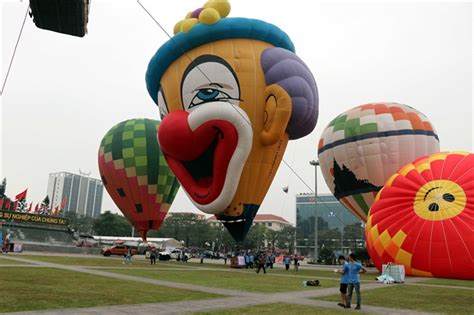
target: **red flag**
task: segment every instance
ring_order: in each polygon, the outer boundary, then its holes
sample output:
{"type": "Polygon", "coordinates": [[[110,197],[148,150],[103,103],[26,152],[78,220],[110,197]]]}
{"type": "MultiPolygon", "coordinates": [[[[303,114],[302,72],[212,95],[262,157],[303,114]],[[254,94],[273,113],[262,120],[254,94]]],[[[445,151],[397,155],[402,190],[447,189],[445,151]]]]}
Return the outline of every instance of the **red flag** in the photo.
{"type": "Polygon", "coordinates": [[[12,210],[15,211],[16,211],[18,203],[18,201],[14,201],[12,210]]]}
{"type": "Polygon", "coordinates": [[[39,208],[39,204],[38,203],[35,207],[35,211],[33,212],[38,213],[39,208]]]}
{"type": "Polygon", "coordinates": [[[3,197],[1,197],[0,200],[0,210],[3,210],[3,197]]]}
{"type": "Polygon", "coordinates": [[[11,202],[9,198],[8,197],[5,203],[5,207],[3,207],[7,210],[11,210],[10,209],[11,202]]]}
{"type": "Polygon", "coordinates": [[[32,202],[31,202],[29,207],[28,212],[31,212],[32,208],[32,202]]]}
{"type": "Polygon", "coordinates": [[[27,189],[25,189],[25,190],[17,195],[16,195],[15,199],[16,197],[16,200],[22,200],[26,199],[27,193],[27,189]]]}
{"type": "Polygon", "coordinates": [[[54,212],[55,217],[56,216],[58,215],[59,208],[57,205],[54,212]]]}
{"type": "Polygon", "coordinates": [[[61,204],[60,208],[61,208],[63,211],[66,206],[67,200],[67,196],[65,196],[62,201],[61,204]]]}

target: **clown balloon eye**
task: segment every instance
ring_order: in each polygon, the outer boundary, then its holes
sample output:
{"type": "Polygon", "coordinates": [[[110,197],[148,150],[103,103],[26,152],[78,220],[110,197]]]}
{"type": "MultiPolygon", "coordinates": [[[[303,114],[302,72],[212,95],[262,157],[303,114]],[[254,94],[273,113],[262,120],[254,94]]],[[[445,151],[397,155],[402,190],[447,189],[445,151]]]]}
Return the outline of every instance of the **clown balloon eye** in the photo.
{"type": "Polygon", "coordinates": [[[204,89],[199,89],[196,94],[193,98],[189,107],[191,107],[205,103],[214,101],[231,99],[231,98],[228,94],[213,88],[202,88],[204,89]]]}
{"type": "Polygon", "coordinates": [[[218,90],[212,89],[202,89],[198,91],[197,97],[200,99],[204,101],[216,99],[215,98],[218,96],[219,92],[218,90]]]}
{"type": "Polygon", "coordinates": [[[456,199],[455,198],[452,194],[448,193],[444,193],[446,194],[443,194],[442,198],[446,201],[448,202],[452,202],[456,199]]]}
{"type": "Polygon", "coordinates": [[[191,108],[209,103],[216,102],[226,102],[238,107],[240,103],[240,89],[237,77],[232,67],[223,59],[214,55],[201,55],[195,59],[186,69],[183,74],[181,85],[181,99],[184,110],[194,110],[191,108]]]}
{"type": "Polygon", "coordinates": [[[431,211],[439,211],[439,205],[436,203],[432,203],[428,206],[428,210],[431,211]]]}

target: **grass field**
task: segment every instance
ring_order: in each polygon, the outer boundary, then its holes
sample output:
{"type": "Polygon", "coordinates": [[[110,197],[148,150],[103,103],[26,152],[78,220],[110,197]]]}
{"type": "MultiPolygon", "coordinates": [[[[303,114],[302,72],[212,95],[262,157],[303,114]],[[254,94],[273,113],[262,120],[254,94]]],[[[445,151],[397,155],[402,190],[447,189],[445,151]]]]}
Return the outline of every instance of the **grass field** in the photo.
{"type": "Polygon", "coordinates": [[[336,310],[300,305],[295,305],[280,303],[273,304],[266,304],[241,308],[235,308],[231,309],[219,310],[208,312],[198,312],[192,314],[199,315],[241,315],[258,314],[279,315],[296,314],[300,315],[305,314],[332,315],[347,314],[347,311],[340,310],[336,310]]]}
{"type": "MultiPolygon", "coordinates": [[[[67,265],[90,266],[95,266],[114,267],[123,266],[124,259],[121,257],[99,257],[95,258],[87,257],[79,257],[73,256],[69,257],[63,256],[50,256],[28,255],[22,255],[21,258],[44,262],[54,263],[67,265]]],[[[143,260],[134,260],[132,264],[143,266],[149,266],[149,264],[143,260]]]]}
{"type": "Polygon", "coordinates": [[[419,282],[420,283],[424,284],[441,285],[457,286],[462,287],[467,287],[474,288],[474,281],[470,280],[456,280],[452,279],[434,278],[435,279],[431,279],[419,282]]]}
{"type": "Polygon", "coordinates": [[[160,302],[214,298],[220,296],[187,290],[182,290],[152,285],[148,286],[138,282],[114,279],[55,269],[45,268],[25,268],[5,267],[0,269],[0,287],[3,291],[0,295],[0,312],[6,312],[64,308],[101,306],[106,305],[129,304],[160,302]]]}
{"type": "MultiPolygon", "coordinates": [[[[302,277],[314,279],[319,278],[317,277],[336,279],[338,282],[340,278],[340,274],[329,270],[324,270],[308,269],[304,270],[300,269],[296,274],[293,270],[287,270],[289,271],[279,269],[275,269],[271,272],[277,274],[296,275],[302,277]]],[[[373,282],[378,274],[369,274],[361,274],[361,281],[369,281],[373,282]]]]}
{"type": "MultiPolygon", "coordinates": [[[[411,285],[394,285],[374,290],[363,291],[363,284],[361,288],[362,294],[362,306],[366,305],[381,306],[395,308],[411,309],[415,310],[448,314],[471,314],[474,309],[473,299],[474,291],[467,289],[449,289],[441,287],[427,287],[411,285]]],[[[340,297],[337,295],[318,298],[319,299],[331,301],[337,301],[340,297]]],[[[354,305],[355,294],[352,301],[354,305]]]]}
{"type": "Polygon", "coordinates": [[[157,270],[149,270],[105,269],[111,272],[162,280],[201,285],[205,286],[246,291],[270,293],[273,292],[280,292],[300,290],[313,290],[319,288],[325,288],[338,286],[338,282],[334,280],[321,280],[322,286],[318,287],[304,287],[302,284],[302,279],[298,277],[272,275],[270,272],[265,275],[263,273],[257,274],[254,272],[236,272],[209,270],[187,270],[179,271],[157,270]]]}
{"type": "Polygon", "coordinates": [[[28,263],[25,263],[11,260],[7,259],[1,259],[1,255],[0,258],[0,265],[28,265],[28,263]]]}
{"type": "MultiPolygon", "coordinates": [[[[2,291],[0,298],[0,312],[19,311],[128,304],[197,300],[223,296],[129,281],[46,267],[38,268],[27,268],[28,264],[9,259],[5,256],[0,256],[0,287],[2,291]],[[19,267],[3,266],[7,264],[19,267]]],[[[328,288],[337,288],[339,283],[339,275],[330,270],[319,270],[303,266],[296,275],[293,270],[272,269],[266,274],[256,274],[254,270],[240,269],[230,269],[229,265],[209,263],[200,264],[198,260],[185,263],[173,261],[159,262],[152,266],[141,256],[134,257],[132,265],[124,265],[121,257],[82,256],[36,255],[14,254],[7,256],[21,258],[39,262],[47,262],[65,265],[72,265],[146,278],[199,285],[209,287],[260,293],[270,293],[318,290],[328,288]],[[304,287],[301,281],[318,279],[322,282],[322,287],[304,287]]],[[[363,274],[362,279],[363,308],[369,305],[451,314],[473,314],[474,281],[442,279],[423,279],[415,284],[393,285],[371,290],[364,290],[364,283],[374,282],[375,274],[363,274]]],[[[340,314],[349,311],[336,308],[332,309],[279,303],[271,304],[260,305],[207,312],[197,314],[289,314],[340,314]]],[[[339,301],[339,294],[320,298],[334,302],[339,301]]]]}

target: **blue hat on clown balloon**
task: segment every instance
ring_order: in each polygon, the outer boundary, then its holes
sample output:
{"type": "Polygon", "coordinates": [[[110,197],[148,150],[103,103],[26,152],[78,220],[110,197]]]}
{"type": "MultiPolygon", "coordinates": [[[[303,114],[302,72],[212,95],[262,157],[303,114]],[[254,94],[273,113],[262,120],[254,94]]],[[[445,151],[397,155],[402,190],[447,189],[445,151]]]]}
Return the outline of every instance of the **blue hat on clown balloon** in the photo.
{"type": "Polygon", "coordinates": [[[188,13],[185,18],[177,23],[174,28],[174,36],[160,47],[150,61],[148,67],[146,74],[146,83],[148,92],[152,99],[157,103],[158,91],[160,85],[160,81],[162,76],[171,63],[184,54],[194,48],[207,43],[224,39],[241,38],[253,39],[267,42],[275,46],[294,52],[295,50],[294,46],[288,35],[275,25],[257,19],[241,18],[231,18],[227,17],[230,11],[230,3],[226,0],[210,0],[202,7],[188,13]]]}

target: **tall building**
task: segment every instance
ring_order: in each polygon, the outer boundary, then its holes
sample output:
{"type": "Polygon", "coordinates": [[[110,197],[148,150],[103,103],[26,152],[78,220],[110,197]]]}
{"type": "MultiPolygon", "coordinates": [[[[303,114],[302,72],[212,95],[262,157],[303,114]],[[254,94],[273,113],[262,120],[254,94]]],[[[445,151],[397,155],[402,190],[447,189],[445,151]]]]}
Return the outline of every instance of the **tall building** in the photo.
{"type": "Polygon", "coordinates": [[[78,175],[66,172],[51,173],[49,177],[47,193],[50,199],[50,203],[53,209],[57,207],[64,209],[65,213],[71,211],[83,216],[96,217],[100,215],[102,202],[103,190],[103,185],[101,180],[92,178],[86,176],[78,175]]]}
{"type": "MultiPolygon", "coordinates": [[[[333,195],[327,194],[322,194],[317,197],[316,207],[318,218],[318,249],[327,248],[331,248],[337,254],[344,252],[363,244],[364,234],[364,228],[361,221],[341,204],[333,195]]],[[[301,194],[296,196],[296,247],[298,254],[306,256],[314,257],[314,246],[315,242],[314,238],[315,228],[315,199],[314,194],[301,194]]]]}

